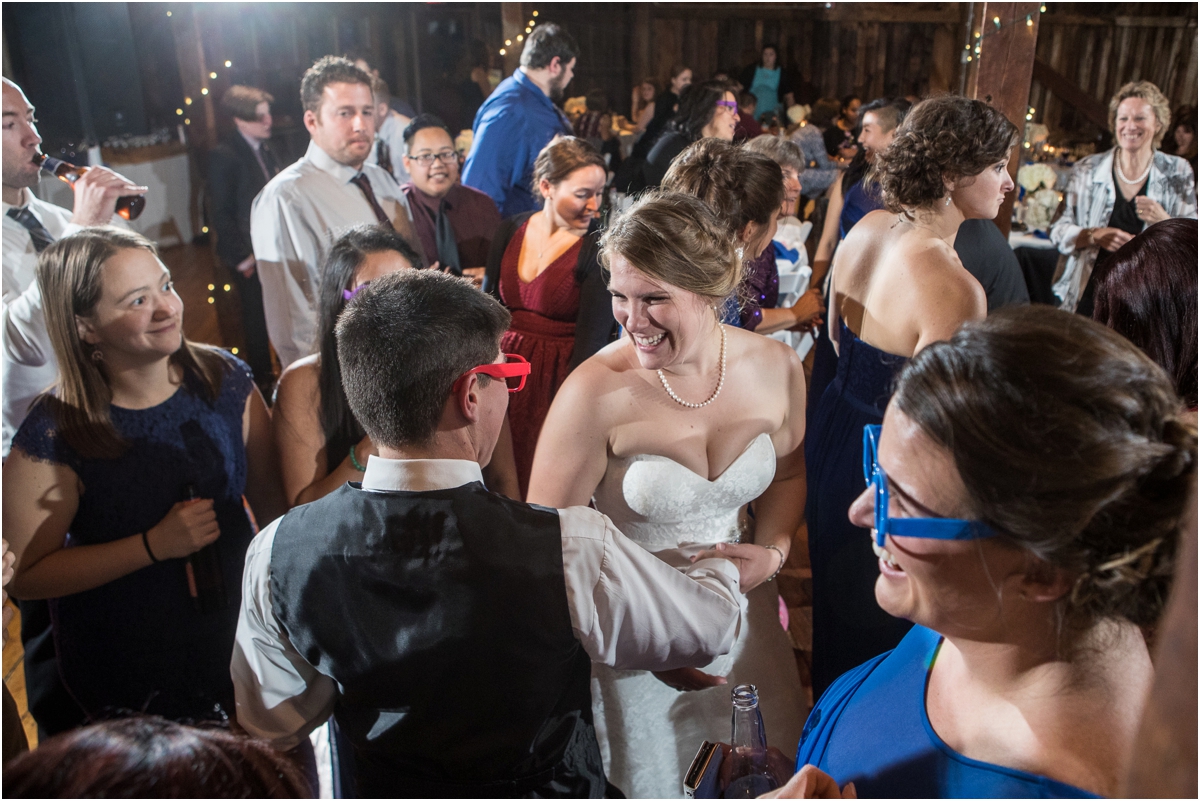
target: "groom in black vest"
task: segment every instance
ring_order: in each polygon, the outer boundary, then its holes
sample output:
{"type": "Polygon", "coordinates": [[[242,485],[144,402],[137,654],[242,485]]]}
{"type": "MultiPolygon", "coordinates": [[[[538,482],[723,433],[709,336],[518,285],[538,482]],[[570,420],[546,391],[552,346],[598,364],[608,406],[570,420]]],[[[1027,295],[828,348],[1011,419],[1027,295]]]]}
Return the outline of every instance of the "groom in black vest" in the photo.
{"type": "Polygon", "coordinates": [[[603,515],[584,507],[554,510],[508,500],[485,489],[479,467],[489,461],[507,410],[509,393],[523,387],[527,366],[498,352],[510,315],[498,302],[461,280],[437,272],[405,270],[371,281],[348,305],[337,325],[338,352],[347,399],[381,455],[370,457],[361,485],[349,484],[267,526],[247,551],[243,601],[232,665],[239,724],[282,749],[292,748],[332,714],[352,748],[357,792],[367,797],[600,797],[607,785],[592,722],[589,680],[592,660],[619,668],[653,670],[705,665],[731,647],[739,627],[738,570],[729,560],[672,558],[679,570],[625,538],[603,515]]]}

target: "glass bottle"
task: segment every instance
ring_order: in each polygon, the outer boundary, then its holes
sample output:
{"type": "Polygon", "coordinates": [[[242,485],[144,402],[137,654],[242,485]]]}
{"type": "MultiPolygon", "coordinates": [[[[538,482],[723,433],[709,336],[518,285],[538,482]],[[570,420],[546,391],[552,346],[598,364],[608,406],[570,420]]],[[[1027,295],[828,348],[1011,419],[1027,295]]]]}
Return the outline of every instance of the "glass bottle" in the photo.
{"type": "Polygon", "coordinates": [[[732,719],[731,753],[727,757],[730,763],[729,783],[724,792],[724,799],[742,799],[755,798],[778,787],[778,783],[769,770],[765,729],[758,705],[757,688],[749,683],[734,686],[732,693],[733,712],[732,719]]]}
{"type": "MultiPolygon", "coordinates": [[[[79,166],[42,154],[38,154],[33,158],[42,170],[49,172],[65,182],[73,186],[75,182],[91,168],[79,166]]],[[[134,220],[141,214],[145,206],[145,197],[141,195],[130,195],[117,198],[115,212],[127,220],[134,220]]]]}
{"type": "MultiPolygon", "coordinates": [[[[198,612],[207,615],[222,612],[228,608],[229,601],[222,570],[219,541],[214,541],[188,556],[185,567],[189,593],[198,612]]],[[[184,500],[190,501],[198,499],[192,484],[186,484],[184,491],[184,500]]]]}

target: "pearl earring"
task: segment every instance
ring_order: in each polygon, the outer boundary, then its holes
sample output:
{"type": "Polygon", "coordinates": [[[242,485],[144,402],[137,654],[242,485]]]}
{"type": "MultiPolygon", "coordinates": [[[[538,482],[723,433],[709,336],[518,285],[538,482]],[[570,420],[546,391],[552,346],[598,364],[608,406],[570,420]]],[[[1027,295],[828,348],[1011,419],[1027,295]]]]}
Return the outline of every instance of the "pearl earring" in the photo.
{"type": "Polygon", "coordinates": [[[948,208],[951,204],[952,197],[948,194],[946,198],[945,204],[948,208]]]}

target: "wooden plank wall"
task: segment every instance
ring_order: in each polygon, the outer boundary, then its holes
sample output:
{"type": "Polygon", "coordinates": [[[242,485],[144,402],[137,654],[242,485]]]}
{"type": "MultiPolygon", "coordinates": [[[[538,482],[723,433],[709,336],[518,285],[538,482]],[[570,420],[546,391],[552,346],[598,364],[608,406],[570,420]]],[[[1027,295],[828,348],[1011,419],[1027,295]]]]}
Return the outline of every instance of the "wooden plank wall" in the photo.
{"type": "MultiPolygon", "coordinates": [[[[1063,13],[1051,9],[1041,17],[1037,54],[1038,58],[1075,83],[1107,108],[1110,99],[1124,83],[1135,80],[1148,80],[1156,84],[1169,99],[1173,113],[1182,104],[1195,104],[1197,96],[1197,6],[1193,3],[1172,4],[1118,4],[1117,15],[1103,17],[1065,12],[1074,10],[1070,4],[1058,4],[1063,13]]],[[[1035,79],[1032,86],[1030,104],[1035,110],[1035,122],[1046,124],[1053,133],[1092,135],[1100,133],[1084,117],[1051,93],[1035,79]]],[[[1101,10],[1100,4],[1074,7],[1101,10]]]]}

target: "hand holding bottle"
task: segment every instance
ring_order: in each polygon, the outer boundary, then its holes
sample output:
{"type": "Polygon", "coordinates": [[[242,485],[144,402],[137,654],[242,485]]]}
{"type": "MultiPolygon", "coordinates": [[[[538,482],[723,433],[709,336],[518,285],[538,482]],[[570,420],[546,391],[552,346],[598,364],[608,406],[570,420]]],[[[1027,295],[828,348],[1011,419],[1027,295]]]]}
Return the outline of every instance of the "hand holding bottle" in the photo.
{"type": "Polygon", "coordinates": [[[832,777],[812,765],[806,765],[787,782],[779,788],[761,796],[763,798],[799,799],[804,798],[839,799],[857,799],[857,793],[852,781],[840,790],[832,777]]]}
{"type": "Polygon", "coordinates": [[[146,533],[153,555],[160,560],[186,557],[215,541],[220,534],[212,499],[183,500],[175,504],[164,518],[146,533]]]}
{"type": "Polygon", "coordinates": [[[138,185],[113,170],[100,166],[90,168],[72,182],[75,192],[74,208],[71,221],[79,225],[87,226],[108,224],[115,213],[117,202],[120,198],[133,195],[143,195],[148,191],[148,187],[138,185]]]}

